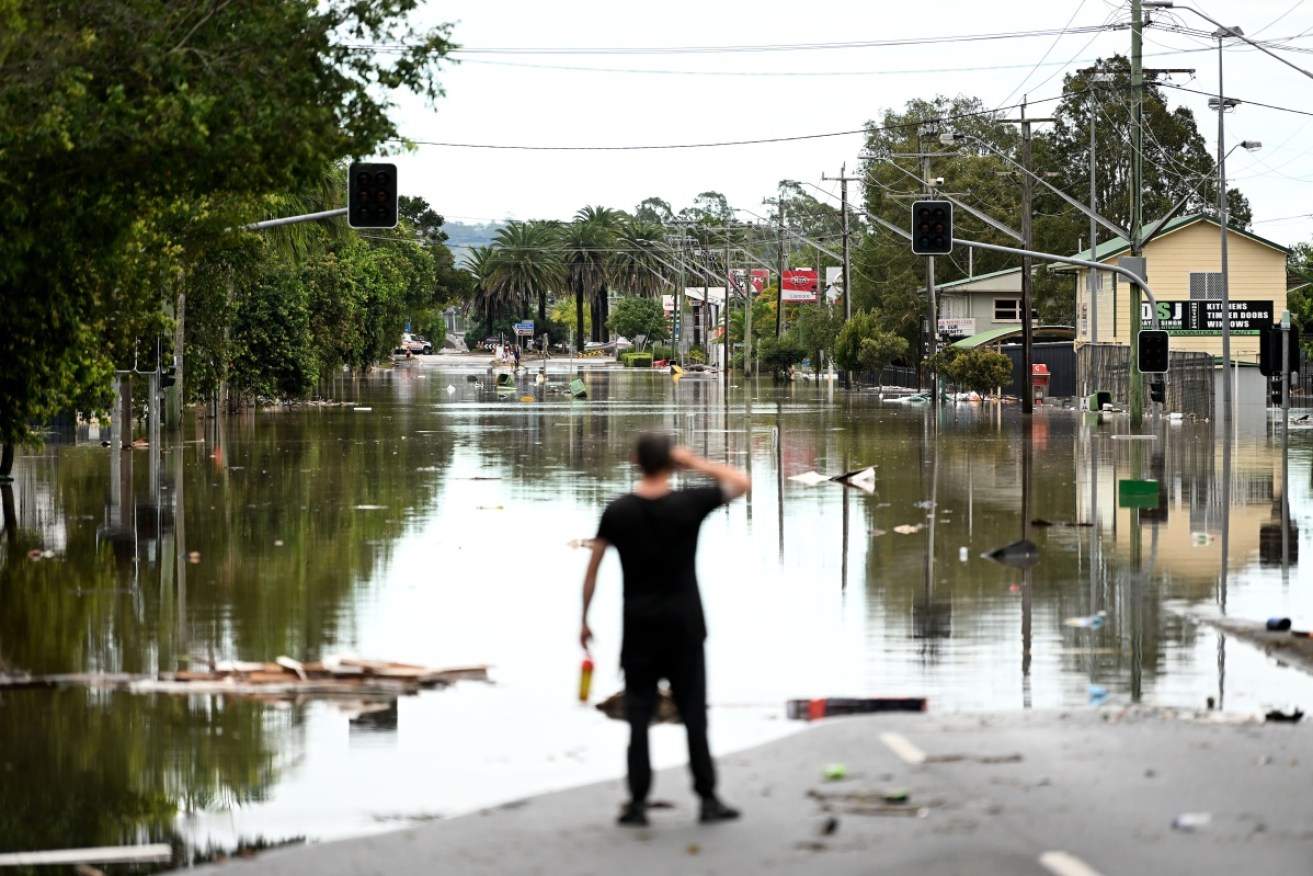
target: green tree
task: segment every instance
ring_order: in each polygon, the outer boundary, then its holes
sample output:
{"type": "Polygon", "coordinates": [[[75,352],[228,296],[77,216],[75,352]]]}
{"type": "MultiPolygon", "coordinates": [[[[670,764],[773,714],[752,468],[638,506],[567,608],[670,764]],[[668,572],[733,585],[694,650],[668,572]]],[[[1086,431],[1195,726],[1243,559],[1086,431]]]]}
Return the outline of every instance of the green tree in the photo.
{"type": "Polygon", "coordinates": [[[647,341],[657,342],[666,339],[669,333],[667,321],[661,302],[657,299],[632,297],[618,300],[610,316],[609,327],[620,336],[631,339],[641,336],[647,341]]]}
{"type": "MultiPolygon", "coordinates": [[[[605,303],[605,290],[612,268],[612,249],[622,219],[617,211],[599,206],[589,206],[579,210],[571,223],[563,227],[561,235],[562,257],[568,282],[575,295],[576,346],[579,353],[585,349],[586,340],[584,318],[585,304],[593,305],[599,298],[605,303]]],[[[605,340],[601,335],[606,316],[603,308],[591,307],[595,312],[591,316],[592,335],[594,340],[605,340]]]]}
{"type": "Polygon", "coordinates": [[[844,371],[854,371],[865,369],[881,372],[895,361],[906,360],[911,348],[906,339],[897,334],[882,327],[885,322],[877,311],[862,310],[855,313],[839,332],[836,339],[834,356],[837,365],[844,371]]]}
{"type": "Polygon", "coordinates": [[[242,223],[261,196],[296,189],[301,181],[323,175],[338,159],[370,154],[399,133],[389,117],[389,93],[403,88],[438,98],[437,64],[452,47],[446,24],[421,32],[405,23],[419,0],[327,0],[321,3],[218,4],[156,0],[48,0],[38,3],[10,1],[0,31],[0,214],[7,218],[0,244],[0,298],[6,302],[6,328],[0,338],[0,473],[9,471],[15,443],[36,440],[30,427],[62,409],[102,402],[109,375],[132,347],[155,340],[164,292],[177,276],[178,256],[242,223]],[[359,51],[359,43],[399,46],[397,54],[359,51]],[[60,337],[60,355],[50,355],[48,338],[60,337]]]}
{"type": "Polygon", "coordinates": [[[663,254],[665,229],[659,223],[637,220],[628,220],[622,222],[616,242],[616,250],[613,267],[613,283],[630,295],[653,297],[659,296],[667,285],[673,285],[671,278],[672,272],[668,266],[669,259],[663,254]]]}
{"type": "Polygon", "coordinates": [[[521,222],[513,221],[497,232],[493,240],[490,282],[484,286],[485,302],[491,324],[493,312],[503,316],[523,317],[531,303],[536,302],[539,322],[546,322],[547,301],[550,295],[564,280],[564,265],[558,243],[559,230],[555,223],[538,221],[521,222]]]}
{"type": "Polygon", "coordinates": [[[967,350],[952,345],[939,350],[928,362],[929,369],[940,374],[953,384],[963,389],[976,392],[983,395],[1011,383],[1014,367],[1011,358],[996,350],[981,347],[967,350]]]}
{"type": "Polygon", "coordinates": [[[777,376],[785,376],[791,367],[802,361],[808,354],[806,349],[799,342],[796,336],[791,333],[786,333],[778,338],[770,334],[761,340],[758,351],[759,359],[766,369],[777,376]]]}
{"type": "Polygon", "coordinates": [[[797,339],[799,344],[813,356],[813,368],[818,374],[822,369],[825,357],[833,358],[835,342],[844,323],[843,315],[830,305],[823,303],[801,305],[797,317],[790,329],[797,339]]]}

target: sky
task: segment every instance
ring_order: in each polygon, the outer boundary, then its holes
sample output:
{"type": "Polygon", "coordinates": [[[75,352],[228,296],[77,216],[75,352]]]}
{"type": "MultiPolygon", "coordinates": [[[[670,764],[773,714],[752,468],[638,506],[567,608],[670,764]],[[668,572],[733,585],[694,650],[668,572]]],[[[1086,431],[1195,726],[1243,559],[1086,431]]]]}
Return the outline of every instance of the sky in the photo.
{"type": "MultiPolygon", "coordinates": [[[[858,174],[863,124],[915,98],[966,94],[1015,116],[1024,96],[1032,116],[1043,117],[1060,96],[1064,76],[1102,57],[1130,53],[1130,3],[1111,0],[1014,0],[1006,5],[963,0],[922,3],[833,0],[735,2],[674,0],[642,4],[571,0],[428,0],[416,22],[453,22],[452,39],[462,47],[439,75],[447,94],[431,106],[407,95],[393,114],[415,151],[396,157],[401,192],[422,197],[449,220],[470,223],[516,219],[568,219],[588,204],[630,210],[649,196],[663,198],[678,212],[704,190],[722,192],[744,222],[768,215],[780,180],[797,180],[817,199],[838,206],[839,183],[824,178],[858,174]]],[[[1250,46],[1229,40],[1222,54],[1226,96],[1243,102],[1225,117],[1225,143],[1261,140],[1261,151],[1234,150],[1227,161],[1228,179],[1251,199],[1255,233],[1284,245],[1313,240],[1313,84],[1307,76],[1250,46]]],[[[1153,11],[1144,39],[1145,68],[1194,69],[1170,75],[1169,106],[1190,106],[1210,150],[1216,150],[1217,117],[1207,98],[1218,93],[1218,47],[1209,21],[1181,8],[1153,11]]],[[[1242,4],[1211,1],[1193,7],[1269,47],[1298,67],[1313,70],[1313,0],[1247,0],[1242,4]]],[[[951,158],[934,164],[951,185],[951,158]]],[[[860,199],[860,185],[850,184],[850,199],[860,199]]],[[[1171,161],[1169,156],[1148,154],[1145,161],[1171,161]]],[[[1072,194],[1087,197],[1083,183],[1072,194]]]]}

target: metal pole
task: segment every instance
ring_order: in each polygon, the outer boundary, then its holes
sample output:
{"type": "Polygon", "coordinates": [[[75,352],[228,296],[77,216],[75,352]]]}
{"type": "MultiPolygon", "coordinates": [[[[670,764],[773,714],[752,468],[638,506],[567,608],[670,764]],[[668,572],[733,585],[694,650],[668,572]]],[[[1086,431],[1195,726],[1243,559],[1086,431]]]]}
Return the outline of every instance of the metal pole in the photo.
{"type": "MultiPolygon", "coordinates": [[[[937,351],[937,310],[935,296],[935,256],[926,256],[927,321],[926,328],[926,358],[933,357],[937,351]]],[[[929,156],[923,152],[920,143],[922,131],[918,131],[918,150],[921,154],[923,188],[927,195],[933,198],[934,188],[930,176],[930,167],[929,156]]],[[[938,374],[930,370],[927,375],[927,381],[931,396],[931,404],[937,410],[939,402],[938,374]]],[[[937,427],[937,416],[935,422],[937,427]]]]}
{"type": "MultiPolygon", "coordinates": [[[[1096,198],[1096,133],[1092,91],[1094,86],[1092,80],[1087,86],[1087,102],[1089,118],[1089,159],[1090,181],[1089,191],[1090,213],[1094,215],[1097,211],[1096,198]]],[[[1101,280],[1101,274],[1090,270],[1087,274],[1087,297],[1089,302],[1090,320],[1090,341],[1092,345],[1098,343],[1098,310],[1094,303],[1095,293],[1098,284],[1101,280]]],[[[1091,214],[1090,221],[1090,261],[1097,261],[1096,243],[1097,239],[1097,223],[1091,214]]]]}
{"type": "Polygon", "coordinates": [[[782,293],[783,289],[784,257],[785,209],[782,196],[777,203],[779,220],[777,266],[778,271],[776,329],[776,340],[781,337],[783,325],[783,302],[782,293]]]}
{"type": "MultiPolygon", "coordinates": [[[[1142,0],[1132,0],[1131,17],[1131,32],[1132,138],[1130,188],[1131,211],[1129,239],[1132,257],[1141,257],[1143,244],[1142,193],[1143,108],[1142,32],[1143,24],[1142,0]]],[[[1139,370],[1137,337],[1142,325],[1141,302],[1141,286],[1132,283],[1130,305],[1129,396],[1131,427],[1138,431],[1143,423],[1143,380],[1139,370]]]]}
{"type": "MultiPolygon", "coordinates": [[[[842,244],[842,273],[845,325],[851,321],[852,315],[851,304],[852,296],[850,258],[850,234],[846,169],[846,163],[841,166],[841,193],[842,227],[843,239],[842,244]]],[[[851,387],[852,371],[844,370],[844,384],[847,389],[851,387]]],[[[844,511],[846,516],[847,510],[847,501],[845,497],[844,511]]]]}
{"type": "MultiPolygon", "coordinates": [[[[1021,282],[1022,304],[1022,380],[1023,388],[1022,411],[1024,415],[1032,415],[1034,408],[1034,395],[1032,380],[1034,362],[1033,349],[1032,303],[1033,297],[1032,259],[1028,256],[1023,256],[1021,282]]],[[[1026,116],[1027,99],[1024,95],[1020,110],[1022,141],[1022,163],[1027,172],[1022,177],[1023,190],[1022,221],[1023,249],[1031,249],[1033,245],[1033,187],[1031,171],[1031,128],[1026,116]]]]}
{"type": "Polygon", "coordinates": [[[1282,564],[1283,572],[1288,572],[1289,568],[1289,416],[1290,393],[1289,388],[1290,369],[1289,365],[1290,323],[1290,314],[1287,310],[1283,312],[1281,324],[1282,340],[1281,363],[1282,395],[1282,501],[1281,505],[1282,545],[1282,564]]]}
{"type": "Polygon", "coordinates": [[[1233,416],[1232,371],[1230,341],[1229,275],[1228,252],[1228,230],[1224,136],[1223,53],[1224,29],[1219,29],[1216,34],[1218,42],[1218,60],[1219,78],[1217,108],[1218,200],[1220,238],[1220,276],[1222,311],[1222,332],[1221,341],[1223,389],[1223,419],[1229,421],[1233,416]]]}
{"type": "MultiPolygon", "coordinates": [[[[729,309],[733,271],[731,264],[731,245],[730,236],[726,234],[724,271],[725,275],[725,289],[722,307],[722,371],[723,385],[727,400],[730,381],[729,375],[731,366],[730,351],[729,322],[729,309]]],[[[725,415],[728,419],[728,408],[725,415]]]]}

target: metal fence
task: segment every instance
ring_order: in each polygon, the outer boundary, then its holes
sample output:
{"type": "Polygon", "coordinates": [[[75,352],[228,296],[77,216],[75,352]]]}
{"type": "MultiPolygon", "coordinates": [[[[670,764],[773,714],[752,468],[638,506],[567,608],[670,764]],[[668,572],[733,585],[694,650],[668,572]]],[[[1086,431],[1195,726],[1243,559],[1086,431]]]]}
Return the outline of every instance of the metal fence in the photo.
{"type": "MultiPolygon", "coordinates": [[[[1169,372],[1162,376],[1165,385],[1164,408],[1165,412],[1176,412],[1199,419],[1210,420],[1214,418],[1214,388],[1216,365],[1214,357],[1206,352],[1173,352],[1169,353],[1169,372]]],[[[1130,390],[1130,347],[1107,344],[1086,344],[1076,353],[1078,384],[1084,388],[1083,395],[1088,396],[1098,392],[1108,392],[1114,405],[1128,405],[1130,390]]],[[[1145,374],[1145,398],[1147,407],[1151,376],[1145,374]]]]}

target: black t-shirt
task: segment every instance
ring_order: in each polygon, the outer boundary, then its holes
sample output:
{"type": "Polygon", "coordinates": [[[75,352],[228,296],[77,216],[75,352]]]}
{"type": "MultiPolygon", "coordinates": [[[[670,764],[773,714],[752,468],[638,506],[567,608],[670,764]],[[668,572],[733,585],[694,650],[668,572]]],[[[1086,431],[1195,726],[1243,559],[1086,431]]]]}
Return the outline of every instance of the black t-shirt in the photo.
{"type": "Polygon", "coordinates": [[[621,561],[624,584],[624,638],[621,661],[636,653],[702,642],[707,633],[696,579],[695,558],[700,525],[708,514],[725,501],[719,485],[673,491],[659,498],[646,498],[631,493],[612,501],[604,511],[596,536],[617,548],[621,561]]]}

